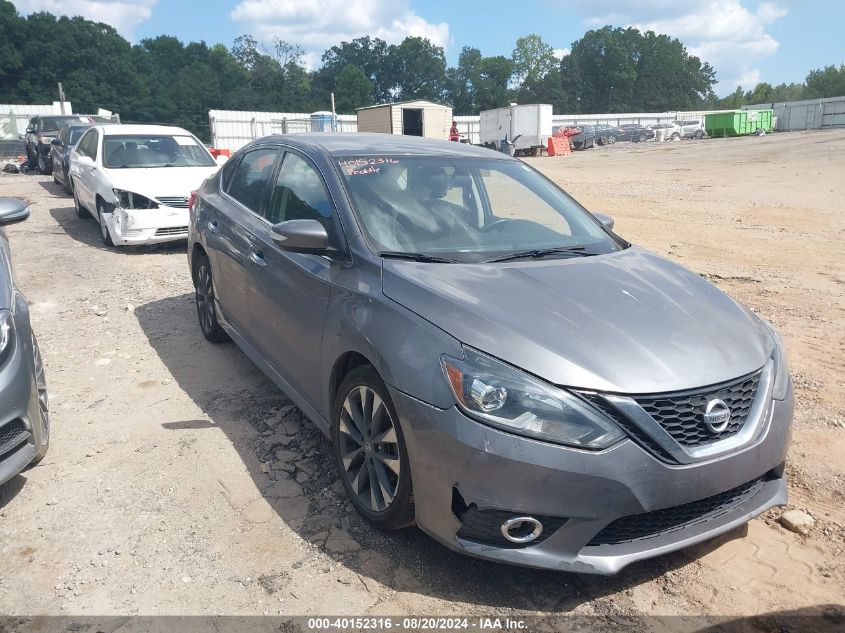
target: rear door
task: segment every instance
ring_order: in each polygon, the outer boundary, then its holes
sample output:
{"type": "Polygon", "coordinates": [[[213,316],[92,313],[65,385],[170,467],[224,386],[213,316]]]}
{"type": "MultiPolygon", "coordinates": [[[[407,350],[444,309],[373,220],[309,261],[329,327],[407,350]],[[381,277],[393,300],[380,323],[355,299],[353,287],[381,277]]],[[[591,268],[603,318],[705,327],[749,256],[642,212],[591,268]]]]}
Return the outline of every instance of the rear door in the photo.
{"type": "Polygon", "coordinates": [[[93,213],[96,214],[95,194],[96,190],[97,168],[96,163],[99,141],[99,131],[93,128],[86,133],[76,151],[78,155],[90,158],[96,164],[85,166],[80,165],[76,160],[76,169],[74,175],[74,187],[78,188],[77,195],[82,204],[93,213]]]}
{"type": "Polygon", "coordinates": [[[292,253],[279,248],[272,239],[272,225],[294,219],[315,219],[324,225],[334,246],[345,252],[340,224],[330,195],[321,174],[315,165],[303,155],[289,150],[285,154],[272,187],[263,220],[255,226],[256,243],[250,257],[249,276],[250,329],[260,350],[285,377],[316,405],[321,399],[321,350],[324,322],[330,296],[332,267],[338,265],[328,258],[320,255],[292,253]]]}
{"type": "Polygon", "coordinates": [[[206,210],[198,228],[204,233],[214,281],[215,293],[224,318],[241,336],[250,339],[247,282],[247,269],[252,266],[249,259],[256,239],[253,232],[256,223],[260,221],[262,206],[280,151],[277,147],[268,146],[253,149],[244,154],[237,163],[232,165],[231,171],[223,169],[220,194],[207,200],[206,210]]]}

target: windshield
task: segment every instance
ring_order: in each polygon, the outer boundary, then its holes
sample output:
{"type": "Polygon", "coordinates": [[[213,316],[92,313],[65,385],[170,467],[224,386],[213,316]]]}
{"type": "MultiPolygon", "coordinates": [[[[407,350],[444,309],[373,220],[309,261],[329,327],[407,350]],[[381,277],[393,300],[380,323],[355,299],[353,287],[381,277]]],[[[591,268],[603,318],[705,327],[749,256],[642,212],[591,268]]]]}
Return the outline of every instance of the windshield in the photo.
{"type": "Polygon", "coordinates": [[[202,166],[215,166],[216,164],[206,149],[192,137],[187,135],[109,135],[104,138],[103,146],[104,166],[108,168],[148,168],[202,166]]]}
{"type": "Polygon", "coordinates": [[[41,123],[41,131],[45,133],[56,132],[63,126],[74,120],[78,120],[78,117],[62,116],[56,117],[43,117],[40,119],[41,123]]]}
{"type": "Polygon", "coordinates": [[[355,209],[369,238],[379,252],[419,254],[461,262],[487,261],[526,251],[553,249],[576,249],[586,255],[612,252],[624,247],[604,230],[581,206],[535,171],[519,161],[494,159],[391,156],[342,158],[338,163],[354,202],[355,209]]]}

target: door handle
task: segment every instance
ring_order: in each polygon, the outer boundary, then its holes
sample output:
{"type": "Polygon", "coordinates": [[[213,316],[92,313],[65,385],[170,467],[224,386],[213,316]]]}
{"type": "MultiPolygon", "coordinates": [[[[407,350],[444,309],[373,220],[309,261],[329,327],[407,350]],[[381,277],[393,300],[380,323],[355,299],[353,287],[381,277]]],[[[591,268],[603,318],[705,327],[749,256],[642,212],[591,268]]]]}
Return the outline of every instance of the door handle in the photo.
{"type": "Polygon", "coordinates": [[[249,258],[256,266],[261,267],[267,267],[267,261],[263,258],[262,254],[254,251],[250,251],[249,258]]]}
{"type": "Polygon", "coordinates": [[[218,233],[219,230],[217,221],[213,220],[211,220],[207,222],[207,226],[208,230],[212,233],[218,233]]]}

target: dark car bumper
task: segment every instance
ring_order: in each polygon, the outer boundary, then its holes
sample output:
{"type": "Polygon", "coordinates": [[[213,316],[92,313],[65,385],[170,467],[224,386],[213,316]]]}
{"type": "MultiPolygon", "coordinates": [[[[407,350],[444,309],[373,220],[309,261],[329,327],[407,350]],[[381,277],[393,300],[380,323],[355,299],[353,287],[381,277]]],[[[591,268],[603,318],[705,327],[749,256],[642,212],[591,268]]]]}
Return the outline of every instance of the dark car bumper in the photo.
{"type": "Polygon", "coordinates": [[[42,434],[35,378],[31,330],[30,332],[28,315],[22,315],[18,312],[15,319],[16,323],[15,335],[9,355],[0,367],[0,439],[0,484],[4,483],[16,475],[32,462],[42,441],[42,434]]]}
{"type": "Polygon", "coordinates": [[[539,568],[612,575],[632,562],[663,554],[712,538],[742,524],[771,507],[786,504],[787,492],[782,473],[792,422],[792,392],[784,402],[775,401],[769,413],[764,434],[754,445],[720,458],[688,465],[665,464],[629,439],[601,452],[583,451],[518,437],[473,421],[454,408],[439,410],[391,388],[408,447],[413,481],[417,524],[421,529],[454,550],[482,558],[539,568]],[[534,516],[549,526],[542,541],[520,547],[503,540],[497,530],[504,516],[534,516]],[[467,529],[459,517],[469,506],[490,519],[487,534],[467,529]]]}

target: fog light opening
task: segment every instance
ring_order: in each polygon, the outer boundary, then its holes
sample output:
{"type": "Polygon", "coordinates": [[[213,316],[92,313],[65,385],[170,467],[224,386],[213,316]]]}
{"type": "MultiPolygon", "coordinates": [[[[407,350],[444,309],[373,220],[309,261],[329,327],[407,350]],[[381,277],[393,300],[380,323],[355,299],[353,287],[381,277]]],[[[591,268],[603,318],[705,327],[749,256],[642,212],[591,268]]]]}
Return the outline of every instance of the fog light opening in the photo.
{"type": "Polygon", "coordinates": [[[513,543],[518,543],[523,544],[532,542],[540,536],[543,529],[542,525],[536,518],[523,516],[512,518],[504,522],[501,527],[501,532],[505,539],[513,543]]]}

